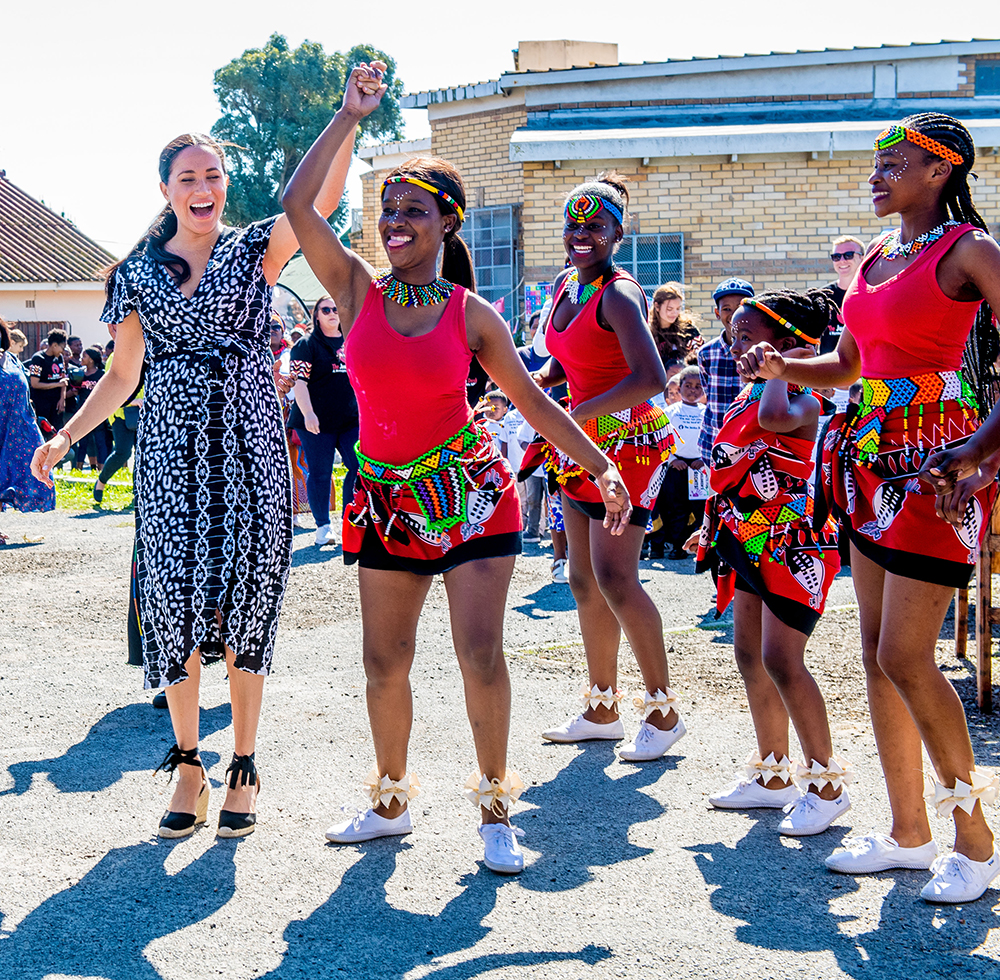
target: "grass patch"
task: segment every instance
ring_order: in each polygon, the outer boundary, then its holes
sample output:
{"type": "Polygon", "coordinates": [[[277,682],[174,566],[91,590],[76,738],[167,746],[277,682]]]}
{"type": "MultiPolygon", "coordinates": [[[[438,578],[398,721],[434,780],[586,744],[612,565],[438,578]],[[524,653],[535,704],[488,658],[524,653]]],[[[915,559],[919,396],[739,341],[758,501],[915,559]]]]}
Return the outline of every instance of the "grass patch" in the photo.
{"type": "Polygon", "coordinates": [[[56,501],[57,509],[79,512],[98,509],[106,511],[117,512],[131,509],[133,505],[132,474],[130,469],[123,469],[116,473],[114,479],[105,487],[102,504],[98,505],[93,498],[92,491],[98,475],[76,469],[69,471],[61,469],[52,476],[56,487],[56,501]]]}

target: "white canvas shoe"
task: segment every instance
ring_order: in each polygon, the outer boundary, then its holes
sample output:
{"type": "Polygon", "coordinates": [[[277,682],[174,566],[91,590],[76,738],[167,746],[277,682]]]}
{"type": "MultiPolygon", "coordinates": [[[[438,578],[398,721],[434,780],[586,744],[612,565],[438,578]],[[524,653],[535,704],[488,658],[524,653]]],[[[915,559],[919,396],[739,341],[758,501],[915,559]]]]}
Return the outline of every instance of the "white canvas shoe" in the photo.
{"type": "Polygon", "coordinates": [[[661,730],[646,722],[642,722],[635,739],[620,748],[619,757],[625,761],[650,761],[662,757],[686,732],[686,727],[679,717],[676,724],[671,730],[661,730]]]}
{"type": "Polygon", "coordinates": [[[842,843],[844,850],[833,853],[825,859],[825,866],[833,871],[846,874],[869,874],[892,869],[929,869],[937,856],[937,848],[933,841],[916,847],[902,847],[890,836],[873,832],[869,834],[845,838],[842,843]]]}
{"type": "Polygon", "coordinates": [[[559,743],[571,743],[592,740],[619,740],[625,737],[624,728],[620,718],[606,724],[600,724],[588,721],[581,714],[571,719],[561,726],[542,732],[542,737],[547,740],[559,743]]]}

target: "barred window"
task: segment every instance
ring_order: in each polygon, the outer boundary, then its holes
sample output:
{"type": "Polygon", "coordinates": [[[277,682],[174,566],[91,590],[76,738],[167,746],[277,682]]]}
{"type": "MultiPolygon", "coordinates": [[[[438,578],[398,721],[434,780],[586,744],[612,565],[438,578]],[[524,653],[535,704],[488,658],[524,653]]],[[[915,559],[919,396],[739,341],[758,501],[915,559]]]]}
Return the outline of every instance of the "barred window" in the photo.
{"type": "Polygon", "coordinates": [[[519,209],[517,205],[473,208],[466,212],[461,232],[472,253],[478,293],[492,303],[504,299],[503,317],[510,323],[518,314],[521,255],[518,250],[519,228],[519,209]]]}
{"type": "Polygon", "coordinates": [[[625,235],[615,255],[615,263],[636,277],[650,301],[658,285],[669,281],[684,282],[683,233],[625,235]]]}

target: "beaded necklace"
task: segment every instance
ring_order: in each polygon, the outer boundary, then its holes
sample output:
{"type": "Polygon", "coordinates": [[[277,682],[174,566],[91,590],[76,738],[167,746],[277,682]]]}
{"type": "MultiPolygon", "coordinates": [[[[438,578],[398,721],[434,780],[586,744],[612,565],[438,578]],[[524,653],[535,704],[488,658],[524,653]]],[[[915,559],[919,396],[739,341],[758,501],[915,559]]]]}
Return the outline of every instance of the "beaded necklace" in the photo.
{"type": "Polygon", "coordinates": [[[455,289],[455,284],[441,277],[427,285],[415,285],[404,282],[395,277],[390,268],[386,270],[377,270],[373,282],[376,287],[384,296],[405,307],[436,305],[446,301],[455,289]]]}
{"type": "MultiPolygon", "coordinates": [[[[565,289],[573,305],[583,305],[602,288],[605,278],[603,274],[595,280],[585,285],[579,282],[578,270],[574,269],[566,279],[565,289]]],[[[618,271],[617,266],[612,265],[610,273],[611,277],[618,271]]]]}
{"type": "Polygon", "coordinates": [[[947,231],[957,226],[958,222],[949,220],[942,223],[930,230],[917,236],[908,243],[903,244],[900,239],[900,230],[896,230],[884,241],[881,247],[881,253],[884,258],[891,261],[897,258],[918,254],[923,248],[942,238],[947,231]]]}

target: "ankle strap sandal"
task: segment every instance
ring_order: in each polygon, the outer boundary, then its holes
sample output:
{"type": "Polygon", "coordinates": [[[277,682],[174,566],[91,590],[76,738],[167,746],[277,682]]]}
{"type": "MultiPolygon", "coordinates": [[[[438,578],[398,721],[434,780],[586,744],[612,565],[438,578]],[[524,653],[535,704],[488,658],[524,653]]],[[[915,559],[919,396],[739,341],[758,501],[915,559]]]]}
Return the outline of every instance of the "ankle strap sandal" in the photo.
{"type": "Polygon", "coordinates": [[[179,765],[189,765],[200,769],[204,768],[200,759],[198,747],[187,750],[180,750],[176,742],[168,751],[163,761],[154,770],[154,774],[162,770],[169,773],[171,782],[174,774],[179,765]]]}
{"type": "Polygon", "coordinates": [[[207,775],[199,756],[197,747],[189,750],[180,750],[176,742],[168,751],[163,761],[153,772],[168,771],[171,782],[174,774],[179,765],[187,765],[198,768],[202,774],[202,787],[197,799],[194,813],[175,811],[167,811],[162,818],[158,827],[157,834],[161,838],[176,839],[188,836],[206,822],[210,791],[207,775]]]}
{"type": "Polygon", "coordinates": [[[804,793],[812,785],[820,792],[826,784],[837,790],[848,785],[854,780],[855,774],[851,764],[842,759],[832,757],[825,766],[814,759],[809,767],[800,763],[796,764],[796,782],[804,793]]]}
{"type": "Polygon", "coordinates": [[[935,808],[939,816],[945,817],[951,815],[957,806],[971,816],[977,801],[983,806],[996,803],[1000,789],[1000,777],[995,776],[991,777],[974,770],[970,774],[968,783],[956,778],[954,788],[948,788],[938,781],[933,783],[933,793],[928,793],[927,798],[935,808]]]}
{"type": "Polygon", "coordinates": [[[398,803],[403,804],[416,797],[421,791],[419,780],[413,773],[407,773],[398,780],[393,780],[387,775],[380,775],[377,767],[373,767],[363,784],[363,789],[373,806],[381,805],[387,808],[395,799],[398,803]]]}
{"type": "Polygon", "coordinates": [[[498,817],[504,817],[509,810],[511,803],[519,798],[525,787],[518,774],[508,769],[503,780],[491,779],[474,771],[470,776],[461,793],[476,806],[488,809],[498,817]]]}
{"type": "MultiPolygon", "coordinates": [[[[259,794],[261,781],[255,766],[255,752],[248,755],[238,755],[234,752],[232,760],[226,771],[226,780],[231,790],[241,786],[254,786],[259,794]]],[[[255,832],[256,812],[238,812],[220,809],[217,836],[224,838],[240,838],[255,832]]]]}
{"type": "Polygon", "coordinates": [[[257,784],[259,779],[255,764],[255,753],[241,756],[234,753],[232,760],[226,771],[226,780],[231,789],[236,789],[238,785],[249,786],[257,784]]]}
{"type": "Polygon", "coordinates": [[[627,692],[623,690],[615,690],[610,686],[603,691],[595,684],[590,689],[584,688],[581,693],[585,709],[592,709],[600,706],[617,711],[620,703],[626,696],[627,692]]]}
{"type": "Polygon", "coordinates": [[[750,753],[746,761],[746,776],[748,780],[758,779],[761,785],[764,785],[773,778],[780,778],[786,787],[793,781],[793,763],[785,754],[778,761],[772,751],[763,761],[757,751],[750,753]]]}

